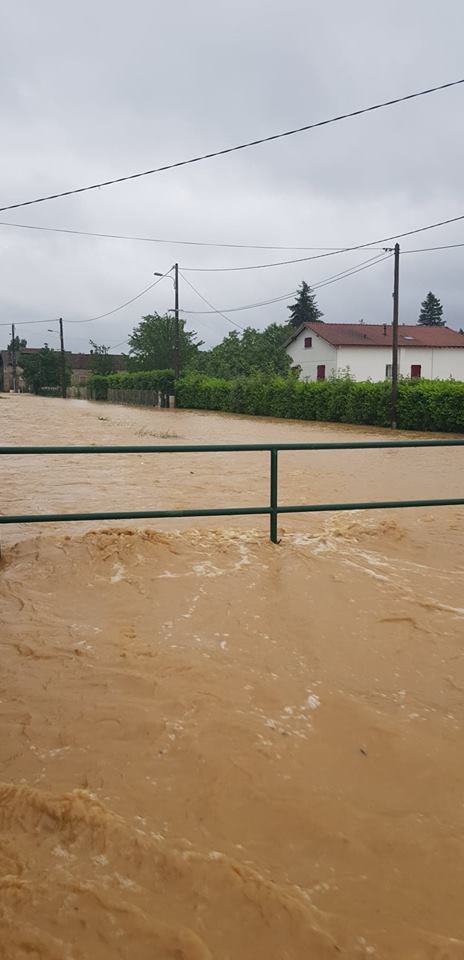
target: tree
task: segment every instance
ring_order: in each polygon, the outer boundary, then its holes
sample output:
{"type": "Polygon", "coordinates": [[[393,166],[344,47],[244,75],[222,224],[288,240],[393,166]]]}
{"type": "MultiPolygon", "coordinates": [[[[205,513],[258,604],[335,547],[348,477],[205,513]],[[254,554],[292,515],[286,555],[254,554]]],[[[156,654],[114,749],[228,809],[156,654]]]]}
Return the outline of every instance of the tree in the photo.
{"type": "Polygon", "coordinates": [[[90,344],[92,348],[91,352],[92,356],[91,362],[91,368],[93,373],[101,375],[106,375],[113,372],[113,362],[109,352],[110,348],[104,345],[99,345],[90,339],[90,344]]]}
{"type": "MultiPolygon", "coordinates": [[[[162,316],[157,313],[143,317],[140,323],[134,329],[132,334],[129,338],[130,352],[130,369],[137,370],[171,369],[174,365],[175,333],[175,319],[168,315],[162,316]]],[[[186,331],[184,321],[180,320],[180,367],[182,372],[192,366],[202,343],[197,340],[197,334],[192,331],[186,331]]]]}
{"type": "MultiPolygon", "coordinates": [[[[27,344],[27,340],[23,339],[16,335],[14,339],[14,344],[17,357],[20,351],[21,350],[26,348],[27,344]]],[[[7,350],[11,355],[13,348],[13,339],[11,339],[8,345],[7,350]]]]}
{"type": "MultiPolygon", "coordinates": [[[[29,353],[21,354],[18,361],[23,370],[23,374],[26,384],[36,395],[49,388],[58,388],[61,383],[61,357],[59,352],[51,350],[46,343],[43,348],[33,353],[29,353]]],[[[68,365],[66,368],[66,383],[69,384],[70,380],[70,371],[68,365]]]]}
{"type": "Polygon", "coordinates": [[[260,373],[268,375],[287,375],[291,364],[291,360],[284,347],[285,342],[288,337],[288,326],[273,323],[262,332],[248,326],[241,335],[235,330],[231,332],[216,346],[209,351],[199,352],[195,365],[195,369],[210,376],[228,379],[243,376],[248,376],[260,373]]]}
{"type": "Polygon", "coordinates": [[[422,303],[418,323],[423,325],[432,326],[441,326],[445,325],[445,321],[442,318],[443,308],[439,299],[430,291],[424,301],[422,303]]]}
{"type": "Polygon", "coordinates": [[[316,296],[309,285],[303,280],[297,291],[296,302],[286,308],[290,311],[290,323],[292,327],[297,328],[306,323],[319,321],[323,314],[319,309],[316,300],[316,296]]]}

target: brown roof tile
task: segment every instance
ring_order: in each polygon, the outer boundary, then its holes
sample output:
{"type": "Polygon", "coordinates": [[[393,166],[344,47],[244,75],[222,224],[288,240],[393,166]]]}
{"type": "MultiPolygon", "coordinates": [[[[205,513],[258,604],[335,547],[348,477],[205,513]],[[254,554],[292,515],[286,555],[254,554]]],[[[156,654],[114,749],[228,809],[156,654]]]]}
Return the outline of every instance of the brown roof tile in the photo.
{"type": "MultiPolygon", "coordinates": [[[[392,346],[392,325],[360,323],[356,324],[346,323],[306,323],[296,330],[287,343],[292,342],[304,329],[309,329],[334,346],[392,346]]],[[[432,326],[401,324],[399,328],[399,347],[459,347],[464,348],[464,335],[445,326],[432,326]]]]}

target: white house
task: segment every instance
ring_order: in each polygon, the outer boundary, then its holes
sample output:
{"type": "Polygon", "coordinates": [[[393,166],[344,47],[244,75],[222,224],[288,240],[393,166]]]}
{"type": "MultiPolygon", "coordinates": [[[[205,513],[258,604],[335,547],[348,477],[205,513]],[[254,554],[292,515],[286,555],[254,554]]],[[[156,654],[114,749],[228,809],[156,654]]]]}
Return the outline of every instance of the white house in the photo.
{"type": "MultiPolygon", "coordinates": [[[[285,345],[293,365],[300,370],[300,377],[304,380],[322,380],[332,376],[347,373],[357,381],[381,381],[391,376],[392,352],[392,326],[386,325],[314,322],[305,324],[296,329],[285,345]]],[[[399,325],[399,376],[413,378],[464,380],[464,335],[445,326],[399,325]]]]}

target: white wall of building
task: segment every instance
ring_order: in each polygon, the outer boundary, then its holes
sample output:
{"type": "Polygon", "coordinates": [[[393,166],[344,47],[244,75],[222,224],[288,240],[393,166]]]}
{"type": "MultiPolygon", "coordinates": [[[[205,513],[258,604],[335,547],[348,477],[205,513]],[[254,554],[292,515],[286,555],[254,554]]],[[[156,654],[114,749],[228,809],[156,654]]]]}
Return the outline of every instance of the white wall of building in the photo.
{"type": "Polygon", "coordinates": [[[337,349],[329,344],[315,333],[310,330],[305,330],[287,347],[287,352],[290,356],[292,360],[292,366],[301,366],[301,371],[300,378],[304,380],[317,380],[317,369],[318,365],[325,365],[325,375],[326,379],[337,372],[337,349]],[[306,348],[304,346],[306,336],[312,338],[312,348],[306,348]]]}
{"type": "MultiPolygon", "coordinates": [[[[387,367],[392,361],[392,349],[390,345],[380,346],[346,346],[334,347],[313,331],[305,330],[286,348],[293,365],[301,368],[301,380],[317,380],[317,366],[325,365],[325,379],[333,375],[341,376],[346,372],[357,381],[381,381],[387,378],[387,367]],[[306,337],[311,337],[312,345],[309,349],[304,347],[306,337]]],[[[424,379],[450,379],[464,381],[464,343],[462,347],[427,347],[411,346],[399,348],[399,376],[407,378],[411,377],[411,366],[421,366],[420,376],[424,379]]]]}
{"type": "MultiPolygon", "coordinates": [[[[451,377],[456,380],[464,381],[464,348],[438,348],[400,347],[399,352],[399,375],[403,377],[411,377],[411,365],[421,365],[421,377],[427,379],[447,379],[451,377]]],[[[386,376],[386,366],[392,362],[392,353],[391,346],[381,347],[372,347],[338,347],[337,352],[337,369],[338,375],[347,370],[356,381],[363,381],[369,379],[376,381],[384,380],[386,376]]]]}

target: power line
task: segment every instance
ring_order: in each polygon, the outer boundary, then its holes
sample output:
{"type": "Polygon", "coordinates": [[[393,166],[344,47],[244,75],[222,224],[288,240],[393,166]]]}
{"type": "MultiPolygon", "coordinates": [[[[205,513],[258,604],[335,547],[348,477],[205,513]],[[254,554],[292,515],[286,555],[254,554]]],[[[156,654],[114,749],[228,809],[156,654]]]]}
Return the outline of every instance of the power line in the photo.
{"type": "MultiPolygon", "coordinates": [[[[112,239],[144,242],[157,244],[197,246],[211,248],[250,249],[275,250],[327,251],[335,253],[339,253],[366,248],[382,250],[385,248],[372,244],[368,244],[361,246],[308,246],[249,244],[239,243],[194,241],[174,239],[145,237],[145,236],[115,234],[87,231],[83,231],[67,228],[51,227],[0,221],[0,226],[81,236],[95,238],[112,239]]],[[[409,253],[417,253],[462,247],[464,243],[456,243],[409,250],[402,250],[402,254],[409,253]]],[[[429,229],[461,220],[464,217],[459,217],[437,223],[420,229],[429,229]]],[[[185,270],[192,271],[201,269],[210,270],[246,269],[244,268],[187,268],[185,270]]],[[[277,265],[281,265],[286,263],[301,262],[301,260],[280,261],[277,265]]],[[[391,240],[396,238],[391,236],[391,240]]]]}
{"type": "Polygon", "coordinates": [[[134,302],[139,299],[159,283],[170,273],[172,268],[171,267],[168,271],[141,291],[137,295],[126,301],[117,307],[100,315],[83,320],[67,321],[74,324],[79,323],[86,323],[91,322],[105,318],[123,309],[134,302]]]}
{"type": "MultiPolygon", "coordinates": [[[[311,284],[313,290],[318,289],[342,279],[346,279],[351,276],[388,259],[391,257],[391,253],[366,260],[355,267],[351,267],[339,273],[323,279],[320,282],[311,284]]],[[[225,313],[242,311],[261,307],[284,301],[297,294],[298,290],[293,290],[286,294],[264,301],[243,305],[238,307],[224,308],[225,313]]],[[[222,311],[213,309],[210,311],[202,311],[182,310],[183,313],[190,315],[196,314],[219,313],[223,315],[222,311]]],[[[189,282],[186,277],[182,277],[188,284],[189,282]]],[[[204,297],[201,298],[207,302],[204,297]]],[[[189,285],[194,289],[192,284],[189,285]]]]}
{"type": "MultiPolygon", "coordinates": [[[[312,261],[338,255],[342,253],[350,252],[370,248],[375,249],[386,243],[460,221],[464,220],[464,214],[449,219],[437,222],[418,228],[384,238],[354,246],[341,248],[337,249],[333,252],[327,252],[313,256],[260,264],[228,267],[182,267],[188,272],[233,272],[262,269],[312,261]]],[[[422,252],[418,250],[410,252],[422,252]]]]}
{"type": "MultiPolygon", "coordinates": [[[[200,293],[198,289],[181,273],[182,278],[191,288],[195,292],[199,298],[205,302],[211,309],[213,313],[218,314],[224,318],[227,322],[234,326],[243,331],[246,329],[235,322],[231,320],[222,311],[216,310],[210,301],[200,293]]],[[[187,310],[182,312],[188,312],[187,310]]]]}
{"type": "Polygon", "coordinates": [[[125,346],[123,345],[128,345],[128,341],[127,338],[123,341],[121,341],[116,344],[113,344],[108,347],[108,349],[115,349],[118,347],[125,346]]]}
{"type": "Polygon", "coordinates": [[[449,82],[386,101],[381,102],[324,120],[308,124],[276,134],[246,142],[241,144],[197,156],[186,160],[164,165],[133,174],[103,181],[90,185],[40,197],[35,199],[7,205],[0,208],[0,212],[32,205],[81,193],[137,179],[172,169],[178,168],[235,152],[248,148],[291,136],[347,119],[352,118],[453,87],[463,84],[464,78],[449,82]]]}
{"type": "MultiPolygon", "coordinates": [[[[237,312],[269,305],[286,300],[297,294],[297,290],[292,290],[286,294],[273,298],[267,300],[244,305],[243,306],[228,308],[223,308],[224,312],[230,313],[231,312],[237,312]]],[[[187,314],[197,314],[218,313],[216,309],[208,311],[183,310],[180,311],[187,314]]],[[[186,277],[182,278],[188,283],[189,283],[186,277]]]]}
{"type": "MultiPolygon", "coordinates": [[[[115,313],[139,299],[169,274],[169,270],[135,296],[112,310],[98,316],[84,320],[66,321],[67,324],[86,323],[102,319],[115,313]]],[[[362,263],[355,268],[351,268],[311,286],[315,289],[362,271],[369,266],[390,258],[386,257],[376,257],[362,263]]],[[[278,297],[238,307],[227,308],[227,312],[236,312],[260,307],[283,301],[294,295],[298,292],[294,290],[278,297]]],[[[459,248],[464,247],[464,243],[458,243],[415,249],[403,250],[401,255],[459,248]]],[[[464,219],[464,215],[401,234],[396,236],[400,238],[464,219]]],[[[222,315],[228,322],[233,323],[223,312],[213,308],[209,302],[193,285],[185,276],[181,274],[184,280],[211,309],[212,313],[222,315]]],[[[59,321],[54,319],[39,321],[16,321],[15,325],[48,325],[59,321]]],[[[370,243],[350,248],[345,248],[338,252],[349,252],[353,250],[364,249],[371,247],[370,243]]],[[[208,311],[181,310],[182,312],[189,315],[210,313],[208,311]]],[[[378,242],[387,242],[396,238],[390,237],[378,242]]],[[[1,322],[0,327],[10,326],[10,323],[1,322]]],[[[122,345],[128,341],[122,341],[122,345]]]]}
{"type": "Polygon", "coordinates": [[[449,244],[436,246],[432,247],[413,249],[403,250],[401,251],[402,255],[404,254],[419,253],[431,251],[436,251],[455,248],[464,247],[464,243],[455,243],[453,244],[449,244]]]}
{"type": "Polygon", "coordinates": [[[160,244],[196,246],[212,248],[279,250],[307,250],[338,251],[341,247],[315,246],[271,245],[197,241],[179,240],[132,235],[124,235],[77,230],[73,229],[14,223],[0,220],[0,226],[39,231],[50,232],[97,238],[124,240],[160,244]]]}
{"type": "Polygon", "coordinates": [[[383,256],[375,258],[371,261],[367,261],[365,265],[361,265],[349,271],[344,272],[329,278],[314,285],[313,289],[319,289],[336,282],[341,279],[346,279],[356,274],[385,261],[390,259],[393,255],[390,251],[383,256]]]}
{"type": "MultiPolygon", "coordinates": [[[[135,296],[113,309],[103,314],[83,320],[67,320],[65,324],[78,324],[92,322],[102,319],[115,313],[139,299],[146,293],[158,284],[169,274],[172,268],[170,268],[167,272],[160,277],[135,296]]],[[[15,325],[25,325],[48,324],[58,322],[57,320],[50,320],[48,321],[20,321],[15,325]]],[[[0,326],[10,326],[10,323],[0,323],[0,326]]]]}

